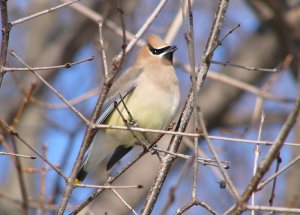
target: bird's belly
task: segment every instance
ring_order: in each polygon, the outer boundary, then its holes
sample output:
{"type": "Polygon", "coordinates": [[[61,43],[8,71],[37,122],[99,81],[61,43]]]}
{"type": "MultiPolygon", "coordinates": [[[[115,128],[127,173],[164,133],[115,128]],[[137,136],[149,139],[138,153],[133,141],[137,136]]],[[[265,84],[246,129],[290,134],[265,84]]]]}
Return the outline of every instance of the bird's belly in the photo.
{"type": "MultiPolygon", "coordinates": [[[[115,109],[107,121],[107,124],[124,126],[125,124],[123,119],[127,119],[127,123],[131,123],[130,114],[136,123],[134,126],[149,129],[164,129],[168,126],[172,119],[177,108],[173,106],[178,104],[173,104],[172,98],[169,93],[159,92],[159,95],[155,94],[151,94],[137,90],[136,92],[141,92],[139,93],[133,94],[125,99],[124,101],[128,110],[128,112],[122,103],[122,101],[118,106],[120,113],[115,109]],[[150,97],[144,96],[149,95],[150,97]]],[[[115,130],[110,129],[106,131],[107,135],[111,136],[116,139],[116,144],[120,144],[120,142],[125,145],[134,145],[139,139],[147,143],[152,143],[161,135],[157,133],[152,133],[146,132],[144,133],[135,131],[133,136],[133,131],[115,130]]],[[[150,88],[151,92],[153,92],[150,88]]]]}

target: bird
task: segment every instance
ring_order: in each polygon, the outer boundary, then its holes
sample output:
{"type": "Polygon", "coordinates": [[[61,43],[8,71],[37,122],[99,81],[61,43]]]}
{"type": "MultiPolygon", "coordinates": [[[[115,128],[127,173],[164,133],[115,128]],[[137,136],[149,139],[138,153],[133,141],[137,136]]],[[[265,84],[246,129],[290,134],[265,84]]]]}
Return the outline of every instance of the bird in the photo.
{"type": "MultiPolygon", "coordinates": [[[[135,62],[113,83],[108,93],[99,117],[96,124],[103,124],[121,126],[134,126],[149,129],[166,129],[175,117],[179,108],[180,100],[180,95],[178,79],[173,64],[173,55],[177,47],[166,44],[158,35],[152,34],[146,38],[146,44],[139,49],[135,62]]],[[[125,130],[109,129],[99,129],[95,135],[88,150],[85,154],[80,168],[75,180],[75,184],[81,183],[89,173],[95,171],[102,163],[106,169],[100,171],[110,171],[136,144],[152,144],[159,138],[160,134],[125,130]]]]}

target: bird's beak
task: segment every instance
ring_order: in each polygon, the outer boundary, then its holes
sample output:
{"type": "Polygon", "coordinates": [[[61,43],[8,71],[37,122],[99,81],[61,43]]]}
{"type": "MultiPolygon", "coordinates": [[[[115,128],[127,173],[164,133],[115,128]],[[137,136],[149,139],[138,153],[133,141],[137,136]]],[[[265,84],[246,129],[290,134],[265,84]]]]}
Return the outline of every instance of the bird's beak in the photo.
{"type": "Polygon", "coordinates": [[[163,58],[172,63],[173,61],[173,54],[177,49],[177,47],[175,46],[169,46],[169,47],[165,52],[163,56],[163,58]]]}
{"type": "Polygon", "coordinates": [[[174,53],[178,48],[175,46],[171,46],[164,52],[169,53],[174,53]]]}

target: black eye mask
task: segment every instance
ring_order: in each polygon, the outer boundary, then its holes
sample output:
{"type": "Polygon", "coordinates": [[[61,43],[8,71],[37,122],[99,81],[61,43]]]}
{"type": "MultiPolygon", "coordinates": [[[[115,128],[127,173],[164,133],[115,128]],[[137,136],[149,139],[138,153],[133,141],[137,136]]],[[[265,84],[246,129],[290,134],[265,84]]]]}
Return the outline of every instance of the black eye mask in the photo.
{"type": "Polygon", "coordinates": [[[167,46],[159,49],[156,49],[149,45],[148,44],[150,52],[155,55],[159,55],[163,53],[167,50],[171,48],[171,46],[167,46]]]}

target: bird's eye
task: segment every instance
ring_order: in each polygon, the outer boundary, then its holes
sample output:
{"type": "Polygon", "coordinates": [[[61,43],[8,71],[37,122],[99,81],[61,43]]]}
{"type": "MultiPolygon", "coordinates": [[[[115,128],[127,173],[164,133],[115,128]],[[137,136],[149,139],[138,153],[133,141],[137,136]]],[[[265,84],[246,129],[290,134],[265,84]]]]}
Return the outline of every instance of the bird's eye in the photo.
{"type": "Polygon", "coordinates": [[[158,55],[158,49],[152,48],[154,47],[149,46],[149,49],[152,54],[157,55],[158,55]]]}

